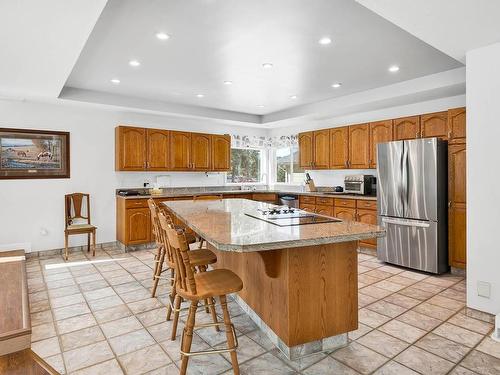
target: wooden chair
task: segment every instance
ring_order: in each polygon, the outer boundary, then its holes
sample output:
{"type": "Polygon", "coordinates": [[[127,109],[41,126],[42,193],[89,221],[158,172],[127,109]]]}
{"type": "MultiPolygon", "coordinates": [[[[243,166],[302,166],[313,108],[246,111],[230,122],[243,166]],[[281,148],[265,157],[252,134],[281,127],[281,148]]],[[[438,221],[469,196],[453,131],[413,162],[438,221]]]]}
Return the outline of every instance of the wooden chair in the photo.
{"type": "MultiPolygon", "coordinates": [[[[193,199],[194,201],[199,200],[222,200],[223,198],[223,194],[215,194],[211,195],[193,195],[193,199]]],[[[201,249],[205,240],[201,237],[199,237],[199,248],[201,249]]]]}
{"type": "MultiPolygon", "coordinates": [[[[152,289],[152,297],[156,297],[155,296],[159,281],[162,278],[161,273],[170,269],[171,273],[170,279],[173,286],[174,276],[174,270],[173,263],[169,261],[167,256],[167,269],[162,269],[165,261],[166,250],[164,246],[164,241],[158,218],[158,213],[160,208],[151,197],[148,202],[152,224],[152,230],[155,240],[157,248],[157,253],[155,256],[155,264],[153,272],[153,279],[154,281],[152,289]]],[[[188,244],[194,243],[197,241],[193,233],[186,233],[186,237],[188,244]]],[[[181,232],[183,229],[179,227],[175,228],[181,232]]]]}
{"type": "Polygon", "coordinates": [[[80,193],[65,194],[65,259],[68,260],[68,239],[69,235],[87,234],[87,247],[89,252],[90,250],[91,234],[92,238],[93,256],[95,256],[96,231],[97,227],[91,225],[90,204],[90,194],[80,193]]]}
{"type": "Polygon", "coordinates": [[[238,345],[236,333],[228,312],[226,295],[237,292],[242,290],[243,286],[242,280],[230,270],[224,269],[218,269],[211,271],[195,273],[184,233],[180,233],[168,226],[165,216],[160,215],[160,223],[166,233],[171,250],[174,256],[174,263],[176,271],[176,284],[178,296],[191,301],[189,312],[183,332],[181,342],[181,365],[180,374],[186,374],[189,356],[223,353],[230,353],[233,370],[235,374],[239,374],[239,368],[236,351],[238,345]],[[211,350],[196,352],[190,352],[194,328],[202,328],[219,325],[224,325],[228,345],[226,349],[211,350]],[[200,300],[208,299],[212,302],[209,308],[214,309],[214,302],[215,296],[219,298],[223,316],[223,322],[218,323],[215,315],[213,323],[195,325],[195,317],[200,300]]]}

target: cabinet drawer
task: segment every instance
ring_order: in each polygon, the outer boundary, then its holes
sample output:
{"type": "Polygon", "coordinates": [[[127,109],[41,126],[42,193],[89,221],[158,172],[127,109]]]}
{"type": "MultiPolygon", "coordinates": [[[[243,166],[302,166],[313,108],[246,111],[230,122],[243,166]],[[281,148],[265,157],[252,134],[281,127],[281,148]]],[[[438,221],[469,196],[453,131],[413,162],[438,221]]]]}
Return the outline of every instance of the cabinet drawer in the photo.
{"type": "Polygon", "coordinates": [[[333,206],[327,205],[316,205],[315,212],[318,214],[332,217],[333,215],[333,210],[334,210],[333,206]]]}
{"type": "Polygon", "coordinates": [[[299,201],[302,205],[302,203],[306,204],[310,204],[314,205],[316,202],[316,197],[312,196],[300,195],[299,197],[299,201]]]}
{"type": "Polygon", "coordinates": [[[305,211],[311,212],[315,212],[315,205],[305,204],[300,203],[302,204],[299,205],[300,209],[301,209],[305,211]]]}
{"type": "Polygon", "coordinates": [[[125,207],[128,208],[148,208],[148,206],[147,199],[127,199],[125,203],[125,207]]]}
{"type": "Polygon", "coordinates": [[[344,207],[355,208],[356,206],[356,200],[352,199],[344,199],[336,198],[334,203],[335,207],[344,207]]]}
{"type": "Polygon", "coordinates": [[[376,210],[377,208],[377,202],[372,200],[357,200],[357,208],[364,209],[372,210],[376,210]]]}
{"type": "Polygon", "coordinates": [[[333,206],[334,202],[334,199],[329,197],[316,197],[316,204],[326,206],[333,206]]]}
{"type": "Polygon", "coordinates": [[[258,194],[253,194],[253,200],[265,202],[269,202],[272,201],[272,202],[276,201],[276,196],[275,194],[267,193],[256,193],[258,194]]]}
{"type": "Polygon", "coordinates": [[[252,194],[234,194],[234,198],[241,199],[245,199],[252,200],[252,194]]]}
{"type": "Polygon", "coordinates": [[[179,197],[175,197],[174,200],[193,200],[193,196],[181,196],[179,197]]]}

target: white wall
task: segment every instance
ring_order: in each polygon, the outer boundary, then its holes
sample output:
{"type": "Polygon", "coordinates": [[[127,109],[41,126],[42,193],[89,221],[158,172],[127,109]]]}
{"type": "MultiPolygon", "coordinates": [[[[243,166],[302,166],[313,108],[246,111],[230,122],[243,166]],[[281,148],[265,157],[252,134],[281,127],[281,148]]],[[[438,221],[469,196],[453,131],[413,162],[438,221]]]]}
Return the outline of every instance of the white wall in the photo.
{"type": "Polygon", "coordinates": [[[500,185],[499,168],[500,157],[498,153],[500,134],[500,42],[489,46],[467,52],[467,239],[467,306],[495,314],[500,312],[500,252],[498,239],[500,206],[498,198],[498,189],[500,185]],[[491,282],[491,298],[479,297],[477,293],[477,281],[491,282]]]}
{"type": "MultiPolygon", "coordinates": [[[[71,179],[0,180],[0,249],[8,248],[9,244],[25,244],[34,251],[61,248],[63,244],[64,214],[64,194],[77,191],[90,193],[93,223],[98,227],[97,242],[106,242],[115,241],[115,189],[122,187],[140,187],[144,181],[154,182],[156,173],[114,172],[114,129],[117,124],[130,124],[147,127],[219,133],[230,133],[235,131],[251,135],[263,135],[267,132],[261,129],[233,127],[216,121],[173,118],[61,104],[38,103],[0,100],[0,127],[39,129],[69,131],[71,135],[71,179]],[[41,234],[43,230],[47,231],[46,235],[41,234]]],[[[224,184],[224,174],[210,174],[207,178],[204,173],[162,173],[171,175],[172,186],[210,186],[224,184]]],[[[84,237],[73,236],[70,240],[70,245],[78,245],[84,242],[84,237]]]]}

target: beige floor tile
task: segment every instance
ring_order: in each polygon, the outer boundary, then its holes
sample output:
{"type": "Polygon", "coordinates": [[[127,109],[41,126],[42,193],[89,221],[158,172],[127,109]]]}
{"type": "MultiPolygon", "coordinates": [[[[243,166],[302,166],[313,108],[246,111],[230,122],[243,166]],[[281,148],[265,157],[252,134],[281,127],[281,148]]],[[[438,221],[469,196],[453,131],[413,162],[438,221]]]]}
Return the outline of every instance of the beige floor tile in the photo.
{"type": "Polygon", "coordinates": [[[386,364],[373,373],[375,375],[418,375],[418,373],[394,361],[391,361],[386,364]]]}
{"type": "Polygon", "coordinates": [[[412,286],[406,288],[399,291],[399,293],[408,297],[422,301],[424,301],[430,298],[434,295],[434,293],[415,288],[412,286]]]}
{"type": "Polygon", "coordinates": [[[305,375],[331,374],[346,375],[358,375],[358,372],[346,366],[340,362],[329,356],[315,364],[308,368],[302,372],[305,375]]]}
{"type": "Polygon", "coordinates": [[[419,281],[423,280],[429,277],[428,274],[423,273],[423,272],[406,270],[401,273],[398,275],[419,281]]]}
{"type": "Polygon", "coordinates": [[[92,281],[84,283],[79,284],[80,289],[84,292],[102,289],[109,287],[109,285],[106,280],[102,279],[100,280],[92,281]]]}
{"type": "Polygon", "coordinates": [[[58,337],[53,337],[32,343],[31,348],[33,351],[41,357],[44,358],[49,357],[61,353],[58,337]]]}
{"type": "Polygon", "coordinates": [[[373,284],[377,282],[381,281],[381,279],[376,277],[370,276],[366,274],[362,274],[358,276],[358,281],[368,285],[373,284]]]}
{"type": "Polygon", "coordinates": [[[63,359],[62,354],[57,354],[55,355],[44,359],[49,365],[61,375],[66,374],[66,371],[63,359]]]}
{"type": "Polygon", "coordinates": [[[126,317],[108,322],[106,323],[100,324],[100,326],[105,335],[108,339],[111,338],[142,329],[143,327],[139,321],[135,316],[126,317]]]}
{"type": "Polygon", "coordinates": [[[397,320],[411,325],[418,328],[422,329],[426,331],[430,331],[442,323],[442,321],[438,319],[422,314],[412,310],[411,310],[397,317],[397,320]]]}
{"type": "Polygon", "coordinates": [[[414,344],[417,346],[427,351],[437,355],[443,358],[451,361],[457,363],[462,360],[465,356],[470,350],[470,348],[437,335],[430,333],[414,344]]]}
{"type": "Polygon", "coordinates": [[[91,301],[107,297],[116,296],[116,294],[114,290],[110,287],[105,287],[105,288],[86,291],[84,294],[86,300],[91,301]]]}
{"type": "Polygon", "coordinates": [[[112,296],[94,300],[90,301],[87,302],[90,307],[90,309],[94,312],[107,309],[113,307],[118,306],[125,303],[121,300],[121,298],[116,295],[112,296]]]}
{"type": "Polygon", "coordinates": [[[105,338],[98,326],[94,326],[86,328],[80,330],[65,334],[60,337],[63,351],[67,351],[98,342],[104,340],[105,338]]]}
{"type": "Polygon", "coordinates": [[[137,281],[134,281],[130,282],[114,286],[114,290],[119,294],[127,293],[136,290],[141,289],[144,287],[137,281]]]}
{"type": "Polygon", "coordinates": [[[465,306],[465,302],[461,301],[459,301],[442,296],[438,295],[436,295],[428,300],[427,302],[438,306],[452,310],[457,311],[461,309],[465,306]]]}
{"type": "Polygon", "coordinates": [[[384,298],[393,293],[393,292],[389,291],[385,289],[378,288],[372,285],[359,289],[359,293],[366,294],[366,295],[380,299],[384,298]]]}
{"type": "Polygon", "coordinates": [[[83,368],[114,358],[114,354],[106,341],[102,341],[97,343],[92,344],[72,350],[63,353],[64,361],[68,372],[70,373],[83,368]]]}
{"type": "Polygon", "coordinates": [[[359,293],[358,296],[358,308],[362,308],[366,306],[379,300],[378,298],[375,298],[365,294],[359,293]]]}
{"type": "Polygon", "coordinates": [[[432,284],[443,287],[448,288],[452,286],[463,279],[462,277],[448,275],[444,274],[446,275],[438,276],[432,276],[427,279],[426,278],[426,282],[432,284]]]}
{"type": "Polygon", "coordinates": [[[367,305],[367,309],[377,312],[377,313],[385,315],[391,318],[394,318],[400,315],[406,311],[408,309],[401,306],[393,304],[383,300],[379,301],[374,303],[368,306],[367,305]]]}
{"type": "Polygon", "coordinates": [[[379,354],[374,351],[354,342],[352,342],[346,347],[340,349],[331,354],[334,358],[363,374],[369,374],[388,361],[388,358],[379,354]]]}
{"type": "Polygon", "coordinates": [[[77,276],[76,275],[75,280],[77,284],[81,284],[94,281],[102,280],[104,278],[98,273],[93,273],[93,274],[81,276],[77,276]]]}
{"type": "Polygon", "coordinates": [[[426,282],[430,279],[425,279],[427,280],[421,281],[412,285],[413,288],[429,292],[435,294],[441,292],[447,288],[437,285],[426,282]]]}
{"type": "Polygon", "coordinates": [[[390,320],[390,318],[386,316],[373,311],[366,309],[368,308],[364,308],[359,310],[358,318],[360,323],[362,323],[369,326],[373,328],[376,328],[390,320]]]}
{"type": "Polygon", "coordinates": [[[466,368],[461,366],[457,366],[448,374],[451,375],[477,375],[477,373],[470,370],[466,368]]]}
{"type": "Polygon", "coordinates": [[[385,280],[378,282],[372,285],[375,287],[387,290],[393,292],[397,292],[400,290],[405,288],[405,286],[400,284],[389,281],[387,280],[389,279],[385,279],[385,280]]]}
{"type": "Polygon", "coordinates": [[[75,281],[71,278],[72,279],[65,279],[61,280],[51,281],[46,282],[47,289],[55,289],[63,287],[71,286],[75,286],[76,285],[75,281]]]}
{"type": "Polygon", "coordinates": [[[50,303],[48,299],[44,299],[46,300],[42,300],[34,302],[30,302],[30,313],[33,313],[48,310],[51,308],[50,303]]]}
{"type": "Polygon", "coordinates": [[[464,345],[471,347],[475,346],[476,344],[480,342],[483,336],[474,332],[468,330],[448,323],[444,323],[435,329],[434,329],[433,333],[451,340],[464,345]]]}
{"type": "Polygon", "coordinates": [[[72,305],[53,309],[54,317],[57,320],[61,320],[88,313],[90,313],[90,311],[86,303],[78,303],[72,305]]]}
{"type": "Polygon", "coordinates": [[[34,326],[42,324],[47,324],[52,322],[53,321],[52,312],[51,310],[47,310],[39,312],[33,313],[30,314],[31,318],[31,325],[34,326]]]}
{"type": "Polygon", "coordinates": [[[261,346],[265,348],[267,350],[273,349],[275,347],[273,343],[271,342],[266,334],[260,330],[255,330],[245,335],[250,338],[261,346]]]}
{"type": "Polygon", "coordinates": [[[371,268],[358,264],[358,274],[362,274],[367,272],[371,270],[373,268],[371,268]]]}
{"type": "Polygon", "coordinates": [[[170,340],[172,323],[170,322],[165,321],[159,324],[149,326],[146,328],[148,331],[158,343],[159,343],[166,340],[170,340]]]}
{"type": "Polygon", "coordinates": [[[447,289],[438,294],[438,295],[449,298],[464,302],[466,301],[466,294],[464,291],[460,291],[450,288],[448,289],[447,289]]]}
{"type": "Polygon", "coordinates": [[[55,298],[62,297],[78,293],[80,293],[80,292],[79,288],[75,285],[71,285],[73,286],[68,286],[55,289],[52,289],[48,290],[49,297],[51,298],[55,298]]]}
{"type": "Polygon", "coordinates": [[[126,303],[128,303],[134,302],[146,299],[151,297],[151,293],[148,289],[144,288],[140,288],[142,289],[137,289],[130,292],[122,293],[121,292],[120,296],[126,303]]]}
{"type": "Polygon", "coordinates": [[[495,341],[488,336],[484,338],[484,340],[475,348],[478,350],[484,353],[488,354],[497,358],[500,359],[500,342],[495,341]]]}
{"type": "Polygon", "coordinates": [[[60,335],[82,329],[88,327],[96,325],[97,323],[93,315],[91,314],[86,314],[78,316],[62,320],[56,321],[57,328],[60,335]]]}
{"type": "Polygon", "coordinates": [[[406,287],[411,285],[417,282],[416,280],[412,279],[399,275],[395,275],[391,277],[387,279],[385,279],[389,282],[396,283],[402,285],[406,287]]]}
{"type": "Polygon", "coordinates": [[[409,343],[413,343],[426,334],[426,331],[420,329],[399,321],[397,320],[392,320],[379,328],[379,330],[409,343]]]}
{"type": "Polygon", "coordinates": [[[151,310],[163,307],[163,303],[162,305],[156,298],[150,298],[139,301],[130,303],[127,304],[134,314],[137,314],[151,310]]]}
{"type": "Polygon", "coordinates": [[[82,294],[78,293],[76,294],[72,294],[72,295],[54,298],[53,297],[50,301],[51,306],[55,309],[79,303],[84,303],[85,301],[82,294]]]}
{"type": "Polygon", "coordinates": [[[161,323],[166,321],[166,307],[164,307],[157,309],[148,311],[143,313],[137,314],[137,318],[141,321],[143,325],[147,327],[156,324],[161,323]]]}
{"type": "MultiPolygon", "coordinates": [[[[377,268],[372,270],[366,273],[366,275],[374,277],[381,279],[385,279],[393,276],[393,274],[389,272],[385,272],[380,270],[380,267],[377,268]]],[[[365,262],[364,264],[366,264],[365,262]]]]}
{"type": "Polygon", "coordinates": [[[468,308],[465,309],[465,314],[469,317],[491,323],[494,323],[495,317],[494,315],[474,309],[468,308]]]}
{"type": "Polygon", "coordinates": [[[469,317],[462,313],[458,313],[449,319],[448,322],[461,327],[482,334],[486,334],[490,332],[493,328],[493,324],[479,320],[469,317]]]}
{"type": "Polygon", "coordinates": [[[40,340],[45,339],[56,336],[56,334],[55,327],[53,322],[48,323],[35,326],[32,327],[31,340],[31,342],[35,342],[40,340]]]}
{"type": "Polygon", "coordinates": [[[82,369],[75,372],[71,375],[120,375],[124,374],[121,368],[116,359],[112,359],[98,364],[93,366],[82,369]]]}
{"type": "Polygon", "coordinates": [[[159,345],[154,345],[129,353],[119,357],[118,359],[125,370],[126,374],[135,375],[140,375],[152,370],[156,369],[171,363],[170,358],[165,353],[159,345]]]}
{"type": "Polygon", "coordinates": [[[398,293],[395,293],[391,295],[384,298],[384,301],[386,301],[393,304],[404,307],[408,309],[412,308],[417,305],[421,303],[421,301],[398,293]]]}
{"type": "Polygon", "coordinates": [[[424,375],[443,375],[448,373],[452,369],[454,365],[453,363],[421,349],[414,346],[412,346],[397,356],[395,360],[409,368],[414,370],[424,375]]]}
{"type": "MultiPolygon", "coordinates": [[[[290,375],[295,374],[294,370],[276,357],[269,353],[263,355],[246,362],[240,366],[240,369],[243,374],[249,374],[262,375],[267,374],[286,375],[290,375]]],[[[231,366],[227,361],[226,361],[228,370],[231,366]]],[[[201,372],[197,372],[197,374],[204,374],[201,372]]],[[[188,367],[188,371],[192,368],[188,367]]]]}
{"type": "Polygon", "coordinates": [[[127,283],[134,281],[137,281],[129,274],[126,275],[112,278],[107,280],[110,285],[114,286],[122,284],[127,283]]]}
{"type": "MultiPolygon", "coordinates": [[[[162,341],[160,344],[163,349],[173,361],[179,361],[181,356],[180,355],[180,347],[181,337],[179,333],[174,341],[170,340],[170,334],[168,340],[162,341]]],[[[209,349],[210,347],[199,335],[195,333],[193,337],[191,348],[191,352],[197,351],[201,351],[209,349]]]]}
{"type": "Polygon", "coordinates": [[[46,290],[43,290],[41,291],[29,294],[29,302],[31,303],[39,301],[48,299],[48,294],[46,290]]]}
{"type": "MultiPolygon", "coordinates": [[[[239,342],[239,346],[237,350],[237,354],[239,363],[241,364],[266,352],[266,350],[262,347],[249,338],[245,336],[241,336],[238,340],[239,342]]],[[[225,352],[223,355],[229,363],[231,361],[230,354],[225,352]]],[[[277,356],[279,356],[278,353],[273,353],[277,356]]],[[[283,357],[279,357],[282,359],[287,358],[283,357]]]]}
{"type": "Polygon", "coordinates": [[[95,312],[93,313],[97,321],[101,324],[114,320],[133,315],[129,308],[124,304],[95,312]]]}
{"type": "Polygon", "coordinates": [[[389,358],[391,358],[398,354],[409,346],[408,343],[389,335],[377,330],[373,330],[356,341],[371,349],[389,358]]]}
{"type": "Polygon", "coordinates": [[[136,331],[130,332],[126,334],[109,339],[109,342],[114,352],[119,356],[138,350],[151,345],[155,344],[155,341],[151,335],[144,329],[141,329],[136,331]]]}
{"type": "Polygon", "coordinates": [[[354,331],[349,332],[348,335],[349,339],[354,340],[356,340],[369,332],[372,331],[373,328],[370,327],[361,323],[358,324],[358,329],[354,331]]]}
{"type": "Polygon", "coordinates": [[[467,368],[479,374],[484,375],[496,375],[500,374],[500,359],[479,351],[473,350],[461,363],[462,366],[467,368]]]}
{"type": "Polygon", "coordinates": [[[413,308],[412,310],[422,314],[427,315],[440,320],[446,320],[452,316],[456,311],[451,310],[425,302],[413,308]]]}

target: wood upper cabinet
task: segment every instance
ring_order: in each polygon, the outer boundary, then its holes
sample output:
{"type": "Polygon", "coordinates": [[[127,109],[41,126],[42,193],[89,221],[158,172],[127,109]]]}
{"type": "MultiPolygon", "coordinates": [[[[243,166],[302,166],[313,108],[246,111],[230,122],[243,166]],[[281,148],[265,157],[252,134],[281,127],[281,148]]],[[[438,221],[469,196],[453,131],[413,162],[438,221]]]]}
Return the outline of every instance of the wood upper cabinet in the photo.
{"type": "Polygon", "coordinates": [[[323,130],[315,131],[313,133],[313,169],[329,169],[330,149],[330,141],[329,132],[328,128],[323,130]]]}
{"type": "Polygon", "coordinates": [[[423,138],[438,137],[442,139],[447,140],[448,127],[447,123],[448,117],[448,111],[439,112],[422,115],[420,117],[420,122],[421,132],[420,136],[423,138]]]}
{"type": "Polygon", "coordinates": [[[369,164],[369,168],[376,168],[377,164],[377,145],[380,143],[389,142],[393,140],[393,125],[392,120],[384,120],[370,123],[370,149],[369,164]]]}
{"type": "Polygon", "coordinates": [[[448,134],[449,144],[457,144],[466,142],[466,108],[462,107],[448,110],[447,116],[447,120],[448,134]]]}
{"type": "Polygon", "coordinates": [[[127,244],[133,244],[146,243],[151,242],[151,221],[149,208],[133,208],[129,209],[126,209],[125,214],[126,215],[125,220],[126,226],[125,231],[127,234],[127,244]]]}
{"type": "Polygon", "coordinates": [[[191,169],[191,133],[187,132],[171,131],[170,134],[170,170],[187,170],[191,169]]]}
{"type": "Polygon", "coordinates": [[[230,170],[231,156],[231,139],[229,135],[212,135],[212,141],[211,139],[212,149],[212,170],[219,171],[226,171],[230,170]]]}
{"type": "Polygon", "coordinates": [[[330,169],[342,169],[347,168],[348,164],[349,156],[349,127],[339,127],[337,128],[333,128],[329,130],[330,134],[330,169]]]}
{"type": "Polygon", "coordinates": [[[370,151],[369,136],[369,124],[360,124],[358,125],[349,126],[349,159],[348,164],[349,168],[358,169],[364,169],[369,168],[370,151]]]}
{"type": "Polygon", "coordinates": [[[211,153],[212,149],[211,145],[212,139],[211,135],[207,134],[195,133],[191,133],[191,169],[197,171],[207,171],[211,169],[212,161],[211,153]]]}
{"type": "Polygon", "coordinates": [[[414,116],[410,117],[400,118],[393,120],[393,139],[398,140],[415,139],[420,137],[420,116],[414,116]]]}
{"type": "Polygon", "coordinates": [[[465,268],[466,262],[466,144],[451,144],[448,149],[448,178],[448,197],[449,201],[448,205],[449,237],[449,261],[451,266],[459,268],[465,268]]]}
{"type": "MultiPolygon", "coordinates": [[[[360,222],[373,225],[377,225],[377,210],[357,209],[357,215],[356,220],[360,222]]],[[[377,242],[377,241],[376,237],[372,239],[368,239],[362,240],[361,239],[360,244],[370,247],[376,246],[377,242]]]]}
{"type": "Polygon", "coordinates": [[[147,163],[146,165],[148,170],[167,170],[169,167],[169,131],[167,130],[147,129],[146,133],[147,147],[147,163]]]}
{"type": "Polygon", "coordinates": [[[299,162],[300,168],[305,169],[311,169],[313,166],[313,132],[307,132],[303,133],[300,133],[298,138],[299,146],[299,162]]]}
{"type": "Polygon", "coordinates": [[[119,171],[138,171],[146,169],[147,156],[146,151],[147,148],[146,143],[146,129],[142,128],[120,126],[115,129],[115,169],[119,171]]]}

